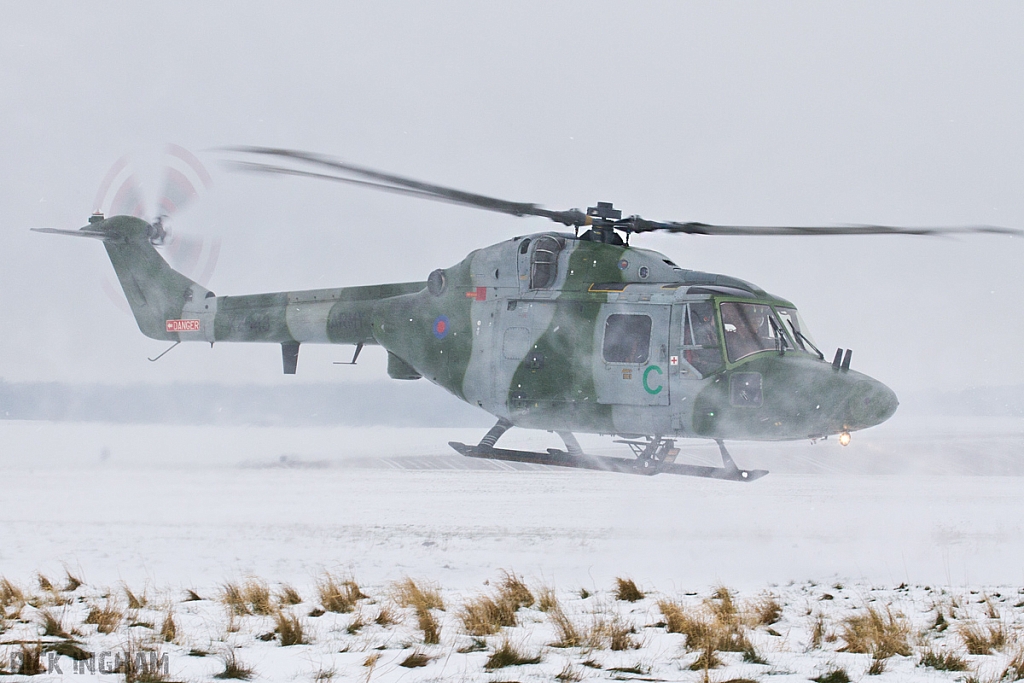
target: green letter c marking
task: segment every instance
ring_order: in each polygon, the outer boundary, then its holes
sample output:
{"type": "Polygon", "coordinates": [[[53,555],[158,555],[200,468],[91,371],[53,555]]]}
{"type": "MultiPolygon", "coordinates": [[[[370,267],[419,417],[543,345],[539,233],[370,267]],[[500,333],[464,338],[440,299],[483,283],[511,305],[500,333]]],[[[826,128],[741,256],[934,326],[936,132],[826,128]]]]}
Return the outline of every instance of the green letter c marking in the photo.
{"type": "Polygon", "coordinates": [[[649,376],[652,371],[656,371],[659,376],[663,374],[662,370],[657,365],[651,365],[643,372],[642,383],[644,388],[647,393],[654,395],[660,393],[663,387],[660,383],[656,388],[649,387],[648,380],[649,376]]]}

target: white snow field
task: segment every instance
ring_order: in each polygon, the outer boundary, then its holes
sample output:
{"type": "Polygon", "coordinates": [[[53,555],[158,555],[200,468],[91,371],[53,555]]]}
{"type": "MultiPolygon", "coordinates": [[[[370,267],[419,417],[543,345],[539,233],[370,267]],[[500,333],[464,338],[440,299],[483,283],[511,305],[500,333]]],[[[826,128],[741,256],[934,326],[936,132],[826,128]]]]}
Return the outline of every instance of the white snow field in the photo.
{"type": "MultiPolygon", "coordinates": [[[[739,464],[773,471],[753,484],[556,470],[466,460],[447,449],[447,440],[477,441],[481,430],[338,428],[240,428],[83,424],[0,421],[0,571],[22,595],[7,595],[0,663],[10,670],[31,642],[56,643],[62,635],[41,636],[48,612],[81,647],[96,654],[148,647],[168,656],[169,680],[206,680],[222,670],[231,652],[261,680],[454,680],[479,681],[607,679],[680,680],[802,680],[845,672],[853,681],[881,669],[868,680],[994,679],[1024,673],[1016,636],[1024,626],[1024,478],[1024,420],[1020,419],[904,419],[855,436],[852,444],[731,444],[739,464]],[[496,590],[504,571],[516,572],[539,599],[543,586],[553,589],[565,618],[581,633],[579,645],[558,648],[558,619],[535,603],[516,612],[516,624],[474,640],[460,616],[467,601],[496,590]],[[231,615],[221,599],[228,583],[266,582],[275,596],[285,584],[295,587],[303,602],[279,608],[302,626],[306,643],[283,647],[272,615],[231,615]],[[440,628],[440,643],[426,645],[417,610],[397,605],[395,584],[407,578],[439,587],[446,609],[428,612],[440,628]],[[732,640],[712,643],[721,667],[693,671],[701,639],[692,629],[679,634],[657,603],[677,599],[690,622],[720,625],[732,640]],[[356,581],[365,595],[350,613],[325,612],[316,588],[327,574],[356,581]],[[904,638],[905,647],[851,646],[851,616],[861,615],[874,608],[878,632],[904,638]],[[485,665],[505,640],[540,662],[487,670],[485,665]],[[91,609],[108,606],[123,616],[109,634],[85,622],[91,609]],[[766,593],[780,602],[782,617],[771,624],[749,616],[766,593]],[[648,595],[636,603],[614,599],[616,577],[631,578],[648,595]],[[738,615],[729,622],[713,592],[722,586],[732,590],[738,615]],[[953,667],[968,671],[942,671],[920,664],[929,651],[953,667]],[[169,643],[157,634],[169,611],[177,627],[169,643]],[[394,612],[395,625],[372,623],[385,605],[394,612]],[[417,651],[428,659],[423,667],[407,668],[400,664],[417,651]],[[126,587],[149,603],[129,610],[126,587]],[[67,572],[85,583],[64,593],[67,572]],[[37,574],[50,577],[54,591],[39,589],[37,574]],[[754,653],[727,652],[740,639],[754,653]],[[615,632],[626,639],[625,649],[611,649],[615,632]],[[205,599],[185,602],[188,589],[205,599]]],[[[552,434],[511,431],[501,445],[534,449],[559,445],[552,434]]],[[[713,463],[718,453],[713,444],[682,442],[696,462],[713,463]]],[[[67,680],[95,680],[99,673],[76,673],[70,657],[51,655],[67,680]]],[[[609,439],[582,439],[590,452],[624,454],[609,439]]]]}

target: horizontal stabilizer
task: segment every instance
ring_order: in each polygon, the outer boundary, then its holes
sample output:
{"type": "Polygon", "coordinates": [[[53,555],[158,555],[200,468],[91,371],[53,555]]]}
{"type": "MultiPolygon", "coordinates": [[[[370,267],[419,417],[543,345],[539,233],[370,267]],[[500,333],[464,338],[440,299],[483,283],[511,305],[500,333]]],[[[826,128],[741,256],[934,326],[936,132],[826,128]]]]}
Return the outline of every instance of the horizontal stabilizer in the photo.
{"type": "Polygon", "coordinates": [[[114,236],[105,231],[92,229],[87,227],[79,230],[68,230],[52,228],[30,228],[30,230],[37,232],[51,234],[56,234],[81,237],[88,237],[103,240],[109,239],[114,236]]]}

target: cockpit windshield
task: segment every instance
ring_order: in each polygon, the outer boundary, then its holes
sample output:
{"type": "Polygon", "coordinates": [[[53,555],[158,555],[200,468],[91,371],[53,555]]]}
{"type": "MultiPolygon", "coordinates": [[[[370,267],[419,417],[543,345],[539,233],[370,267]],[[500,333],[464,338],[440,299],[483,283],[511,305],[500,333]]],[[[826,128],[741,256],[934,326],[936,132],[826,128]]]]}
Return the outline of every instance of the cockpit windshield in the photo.
{"type": "Polygon", "coordinates": [[[814,343],[802,319],[796,309],[777,307],[777,311],[785,329],[793,339],[796,344],[798,349],[820,356],[822,355],[814,343]]]}
{"type": "Polygon", "coordinates": [[[720,308],[728,357],[731,362],[735,362],[749,355],[767,350],[784,350],[788,343],[781,331],[781,326],[769,305],[738,302],[722,302],[720,308]]]}

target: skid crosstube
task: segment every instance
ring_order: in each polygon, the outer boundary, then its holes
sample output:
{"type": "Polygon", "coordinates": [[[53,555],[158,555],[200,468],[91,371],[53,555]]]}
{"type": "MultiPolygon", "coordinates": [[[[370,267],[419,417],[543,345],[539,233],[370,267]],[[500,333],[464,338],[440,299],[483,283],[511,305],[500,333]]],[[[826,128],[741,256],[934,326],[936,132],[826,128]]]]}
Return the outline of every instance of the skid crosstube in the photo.
{"type": "Polygon", "coordinates": [[[662,473],[734,481],[753,481],[768,474],[768,470],[745,470],[733,467],[716,467],[669,463],[639,458],[635,460],[585,454],[577,456],[555,449],[550,449],[544,453],[472,446],[457,442],[448,442],[451,447],[464,456],[478,458],[621,473],[650,475],[662,473]]]}

